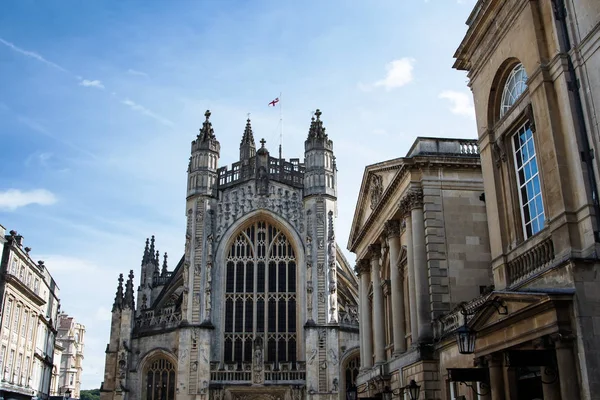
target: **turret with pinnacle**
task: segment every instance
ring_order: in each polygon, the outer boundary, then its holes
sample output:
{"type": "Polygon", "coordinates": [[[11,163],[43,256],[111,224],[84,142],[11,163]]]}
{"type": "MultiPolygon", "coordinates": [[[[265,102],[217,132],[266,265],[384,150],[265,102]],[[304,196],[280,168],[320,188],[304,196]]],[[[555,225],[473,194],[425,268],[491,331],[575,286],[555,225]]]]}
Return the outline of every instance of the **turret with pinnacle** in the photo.
{"type": "Polygon", "coordinates": [[[205,113],[205,120],[196,139],[192,142],[191,149],[191,155],[188,167],[188,174],[187,197],[189,198],[195,195],[201,195],[214,196],[217,182],[217,170],[220,153],[220,144],[216,138],[212,125],[209,119],[211,114],[208,109],[205,113]]]}
{"type": "Polygon", "coordinates": [[[328,195],[336,199],[337,192],[336,188],[337,184],[337,171],[333,149],[333,143],[328,137],[325,128],[321,119],[322,112],[317,108],[312,119],[307,139],[305,142],[305,166],[306,170],[304,180],[305,197],[313,195],[328,195]]]}

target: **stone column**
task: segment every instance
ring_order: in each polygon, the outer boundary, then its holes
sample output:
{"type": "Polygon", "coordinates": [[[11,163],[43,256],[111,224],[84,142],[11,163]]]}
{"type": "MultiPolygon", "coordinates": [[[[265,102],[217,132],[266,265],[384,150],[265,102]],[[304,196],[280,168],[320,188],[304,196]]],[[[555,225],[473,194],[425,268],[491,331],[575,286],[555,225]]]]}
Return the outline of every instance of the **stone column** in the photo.
{"type": "Polygon", "coordinates": [[[488,365],[490,377],[490,384],[491,400],[505,400],[505,394],[503,366],[502,357],[499,355],[490,355],[486,357],[488,365]]]}
{"type": "Polygon", "coordinates": [[[400,205],[400,209],[405,218],[406,227],[407,227],[405,235],[406,237],[408,280],[408,294],[410,311],[409,314],[410,318],[411,338],[412,345],[415,345],[418,341],[418,323],[416,303],[415,271],[414,266],[414,255],[412,235],[412,220],[409,207],[408,209],[403,198],[400,205]]]}
{"type": "Polygon", "coordinates": [[[380,268],[381,246],[378,244],[373,244],[369,246],[369,254],[371,265],[371,278],[373,285],[373,309],[372,313],[373,317],[372,323],[374,332],[374,344],[375,364],[380,364],[385,362],[385,330],[383,296],[381,283],[380,268]]]}
{"type": "Polygon", "coordinates": [[[406,345],[405,336],[406,332],[405,321],[403,278],[400,276],[397,263],[400,253],[401,246],[400,241],[400,222],[397,220],[391,220],[386,222],[385,226],[385,230],[388,241],[389,249],[390,276],[391,284],[391,300],[393,332],[394,356],[406,351],[406,345]]]}
{"type": "Polygon", "coordinates": [[[557,334],[552,337],[555,343],[556,358],[557,362],[560,386],[560,391],[562,399],[579,399],[580,395],[578,381],[577,368],[574,357],[573,350],[573,337],[569,335],[565,335],[557,334]]]}
{"type": "Polygon", "coordinates": [[[416,303],[418,323],[418,338],[419,342],[427,341],[432,338],[432,331],[429,288],[429,284],[427,258],[425,243],[424,217],[423,206],[423,194],[421,190],[413,190],[408,194],[411,200],[412,234],[414,253],[415,285],[416,287],[416,303]]]}
{"type": "Polygon", "coordinates": [[[368,368],[372,367],[372,336],[371,309],[368,297],[368,292],[370,279],[369,275],[370,269],[370,264],[368,260],[359,260],[357,268],[360,275],[359,301],[360,305],[360,318],[359,333],[361,345],[361,364],[362,368],[368,368]]]}

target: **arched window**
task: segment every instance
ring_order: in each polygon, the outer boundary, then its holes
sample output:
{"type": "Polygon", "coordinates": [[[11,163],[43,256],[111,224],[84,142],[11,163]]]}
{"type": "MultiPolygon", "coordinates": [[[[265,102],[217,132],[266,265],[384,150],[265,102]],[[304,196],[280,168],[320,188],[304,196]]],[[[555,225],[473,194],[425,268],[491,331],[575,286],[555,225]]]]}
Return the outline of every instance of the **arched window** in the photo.
{"type": "Polygon", "coordinates": [[[145,380],[146,400],[175,400],[176,373],[174,364],[164,357],[160,357],[150,362],[145,370],[145,380]]]}
{"type": "Polygon", "coordinates": [[[236,235],[232,243],[226,260],[225,291],[224,362],[252,362],[253,342],[255,338],[261,338],[264,345],[264,362],[296,362],[296,261],[294,249],[285,234],[275,226],[265,221],[257,221],[248,226],[236,235]]]}
{"type": "Polygon", "coordinates": [[[500,117],[502,117],[515,103],[527,88],[527,81],[528,77],[522,64],[518,63],[510,73],[507,79],[503,89],[501,102],[500,117]]]}

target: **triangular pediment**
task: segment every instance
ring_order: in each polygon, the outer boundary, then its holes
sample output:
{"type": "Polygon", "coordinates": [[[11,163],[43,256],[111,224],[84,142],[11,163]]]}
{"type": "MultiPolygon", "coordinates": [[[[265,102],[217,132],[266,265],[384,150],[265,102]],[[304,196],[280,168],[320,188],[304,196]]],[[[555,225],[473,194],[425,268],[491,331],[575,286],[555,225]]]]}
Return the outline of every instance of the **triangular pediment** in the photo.
{"type": "Polygon", "coordinates": [[[474,313],[468,324],[477,333],[476,354],[481,355],[493,352],[503,348],[523,345],[539,337],[557,332],[570,331],[569,311],[572,306],[572,292],[567,290],[551,293],[529,292],[492,292],[485,301],[474,305],[474,309],[468,310],[474,313]]]}
{"type": "Polygon", "coordinates": [[[354,247],[361,232],[369,220],[386,201],[389,192],[394,190],[394,183],[398,178],[405,164],[405,158],[397,158],[365,167],[365,169],[356,205],[348,246],[349,250],[354,247]]]}

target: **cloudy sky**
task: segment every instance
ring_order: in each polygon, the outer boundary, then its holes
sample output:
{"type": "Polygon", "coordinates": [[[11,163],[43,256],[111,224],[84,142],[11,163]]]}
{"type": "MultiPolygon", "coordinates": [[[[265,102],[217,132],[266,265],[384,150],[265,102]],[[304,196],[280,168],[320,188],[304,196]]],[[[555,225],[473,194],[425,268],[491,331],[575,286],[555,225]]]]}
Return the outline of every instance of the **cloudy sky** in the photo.
{"type": "Polygon", "coordinates": [[[265,137],[269,150],[277,152],[280,113],[266,104],[282,92],[284,157],[301,157],[312,111],[319,107],[337,156],[339,207],[337,239],[345,247],[364,165],[404,155],[417,136],[476,138],[471,98],[464,73],[452,69],[454,52],[466,30],[465,22],[475,0],[267,1],[202,0],[194,1],[2,1],[0,14],[0,224],[23,235],[35,259],[43,259],[60,286],[62,308],[87,326],[83,388],[98,388],[103,377],[104,353],[109,334],[110,314],[118,273],[139,269],[145,238],[155,233],[159,250],[169,252],[172,268],[183,252],[186,172],[190,143],[196,136],[206,109],[211,108],[214,130],[221,144],[221,165],[236,161],[246,117],[250,112],[256,140],[265,137]]]}

